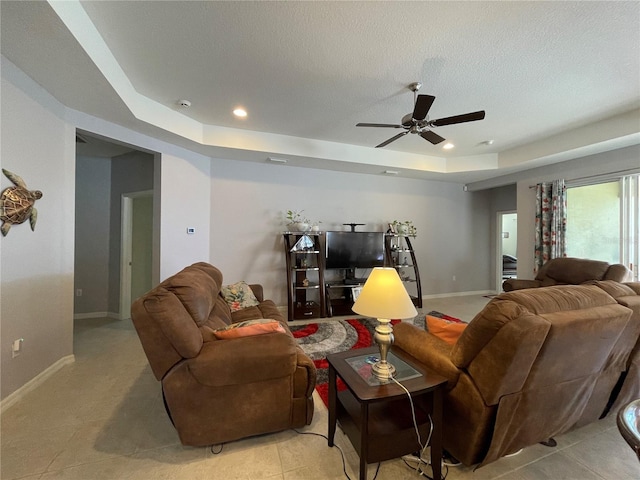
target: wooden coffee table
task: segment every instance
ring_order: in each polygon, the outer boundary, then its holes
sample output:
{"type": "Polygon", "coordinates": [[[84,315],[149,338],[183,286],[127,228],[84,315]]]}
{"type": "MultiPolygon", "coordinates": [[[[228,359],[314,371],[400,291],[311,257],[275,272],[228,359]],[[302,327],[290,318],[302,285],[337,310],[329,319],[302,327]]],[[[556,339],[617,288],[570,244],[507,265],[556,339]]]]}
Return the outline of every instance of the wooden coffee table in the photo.
{"type": "MultiPolygon", "coordinates": [[[[329,412],[328,445],[333,447],[337,421],[360,457],[360,480],[366,480],[367,464],[383,461],[420,451],[420,447],[413,422],[410,402],[405,391],[394,382],[382,384],[371,378],[364,361],[364,357],[378,354],[378,346],[328,355],[329,373],[329,412]],[[347,385],[347,390],[338,392],[336,386],[338,376],[347,385]]],[[[433,474],[435,479],[441,479],[442,437],[442,392],[447,380],[431,371],[402,350],[392,347],[389,361],[398,368],[397,380],[409,391],[413,400],[418,427],[423,445],[428,440],[430,427],[429,414],[433,423],[433,429],[430,441],[433,474]],[[395,358],[404,363],[404,369],[398,367],[398,361],[394,364],[395,358]]]]}

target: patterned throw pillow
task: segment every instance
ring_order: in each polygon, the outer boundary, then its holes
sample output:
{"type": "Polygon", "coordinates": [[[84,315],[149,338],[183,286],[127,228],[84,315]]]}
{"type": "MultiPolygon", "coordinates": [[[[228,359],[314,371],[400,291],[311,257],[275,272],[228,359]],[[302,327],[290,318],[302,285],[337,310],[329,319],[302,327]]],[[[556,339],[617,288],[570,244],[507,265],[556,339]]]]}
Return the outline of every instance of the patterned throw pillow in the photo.
{"type": "Polygon", "coordinates": [[[226,285],[221,288],[221,292],[225,300],[229,305],[232,313],[233,312],[246,308],[259,305],[259,302],[249,286],[244,280],[230,285],[226,285]]]}
{"type": "Polygon", "coordinates": [[[273,319],[255,319],[236,323],[223,328],[214,330],[214,335],[219,339],[226,339],[243,337],[248,336],[259,335],[274,332],[278,332],[285,333],[283,326],[277,321],[273,319]]]}
{"type": "Polygon", "coordinates": [[[452,317],[444,316],[440,318],[426,314],[426,323],[428,332],[440,338],[451,345],[455,344],[462,333],[467,326],[467,324],[458,319],[452,317]]]}

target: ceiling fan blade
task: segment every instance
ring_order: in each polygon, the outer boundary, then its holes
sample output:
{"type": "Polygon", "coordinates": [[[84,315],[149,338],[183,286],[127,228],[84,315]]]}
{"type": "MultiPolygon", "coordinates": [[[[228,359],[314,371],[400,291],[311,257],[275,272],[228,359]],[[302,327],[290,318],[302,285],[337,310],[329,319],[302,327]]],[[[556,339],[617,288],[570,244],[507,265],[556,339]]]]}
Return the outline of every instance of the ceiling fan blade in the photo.
{"type": "Polygon", "coordinates": [[[407,130],[391,138],[376,146],[375,148],[380,148],[385,146],[400,138],[405,135],[409,133],[409,130],[407,130]]]}
{"type": "Polygon", "coordinates": [[[404,126],[399,124],[388,124],[368,123],[359,123],[355,125],[358,127],[374,127],[393,128],[404,128],[404,126]]]}
{"type": "Polygon", "coordinates": [[[413,119],[418,120],[424,120],[426,117],[436,97],[430,95],[426,95],[422,94],[417,96],[417,98],[412,116],[413,119]]]}
{"type": "Polygon", "coordinates": [[[427,130],[419,133],[420,136],[434,145],[436,145],[444,141],[445,141],[445,139],[434,132],[430,130],[427,130]]]}
{"type": "Polygon", "coordinates": [[[481,120],[485,118],[485,111],[479,111],[455,116],[447,117],[435,120],[429,122],[430,125],[435,126],[443,126],[474,121],[481,120]]]}

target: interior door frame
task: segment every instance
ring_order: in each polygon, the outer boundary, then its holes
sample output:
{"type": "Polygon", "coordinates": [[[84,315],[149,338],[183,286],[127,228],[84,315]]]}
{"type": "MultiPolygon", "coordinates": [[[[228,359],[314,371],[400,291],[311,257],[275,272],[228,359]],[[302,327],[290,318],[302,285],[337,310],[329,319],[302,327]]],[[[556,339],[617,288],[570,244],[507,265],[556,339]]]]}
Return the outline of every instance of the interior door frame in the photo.
{"type": "Polygon", "coordinates": [[[123,193],[121,196],[121,237],[120,260],[120,295],[119,318],[122,320],[130,318],[131,295],[132,273],[133,217],[133,205],[134,199],[149,196],[153,198],[153,190],[123,193]]]}

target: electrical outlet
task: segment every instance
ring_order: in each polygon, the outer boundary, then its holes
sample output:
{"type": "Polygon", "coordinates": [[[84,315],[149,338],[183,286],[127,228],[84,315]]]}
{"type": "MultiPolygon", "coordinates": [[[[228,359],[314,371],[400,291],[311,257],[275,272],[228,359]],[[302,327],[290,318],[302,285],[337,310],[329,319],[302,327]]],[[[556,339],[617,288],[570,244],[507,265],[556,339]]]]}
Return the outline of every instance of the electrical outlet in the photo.
{"type": "Polygon", "coordinates": [[[12,358],[14,358],[18,356],[21,352],[22,344],[24,341],[23,337],[18,339],[14,340],[12,344],[12,358]]]}
{"type": "Polygon", "coordinates": [[[76,291],[76,295],[77,297],[81,297],[83,293],[83,290],[81,289],[77,289],[76,291]]]}

